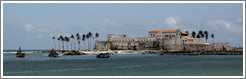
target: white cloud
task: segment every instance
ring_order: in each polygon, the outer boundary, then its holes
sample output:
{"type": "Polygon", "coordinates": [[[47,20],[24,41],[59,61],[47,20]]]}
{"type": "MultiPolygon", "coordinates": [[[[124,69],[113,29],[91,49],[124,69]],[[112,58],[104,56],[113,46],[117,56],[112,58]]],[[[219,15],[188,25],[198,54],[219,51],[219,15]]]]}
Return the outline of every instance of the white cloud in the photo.
{"type": "Polygon", "coordinates": [[[97,22],[97,23],[85,25],[81,28],[84,29],[80,31],[84,31],[84,33],[91,31],[89,32],[98,32],[107,34],[110,33],[118,33],[122,31],[127,31],[125,30],[129,28],[124,28],[127,27],[127,23],[122,22],[111,18],[104,18],[98,21],[97,22]]]}
{"type": "Polygon", "coordinates": [[[29,32],[33,31],[34,27],[30,24],[25,24],[24,27],[27,33],[28,32],[29,32]]]}
{"type": "MultiPolygon", "coordinates": [[[[51,34],[49,35],[54,35],[55,32],[60,33],[65,33],[65,32],[67,28],[66,28],[68,24],[64,22],[62,23],[42,23],[34,24],[34,27],[33,25],[29,23],[24,25],[24,28],[26,31],[31,33],[34,34],[33,37],[40,38],[46,37],[43,35],[47,35],[51,34]]],[[[31,36],[27,37],[27,38],[31,38],[29,37],[31,36]]]]}
{"type": "Polygon", "coordinates": [[[171,16],[165,19],[165,23],[169,26],[176,29],[178,26],[179,25],[177,25],[180,20],[181,22],[181,18],[180,18],[176,16],[176,17],[171,16]]]}
{"type": "Polygon", "coordinates": [[[121,27],[125,25],[112,19],[106,18],[100,23],[104,26],[108,26],[115,27],[121,27]]]}
{"type": "Polygon", "coordinates": [[[207,23],[212,30],[218,31],[222,32],[220,31],[224,31],[232,33],[243,34],[243,27],[239,25],[238,25],[234,22],[233,21],[229,21],[222,19],[215,19],[217,20],[213,20],[207,21],[207,23]]]}

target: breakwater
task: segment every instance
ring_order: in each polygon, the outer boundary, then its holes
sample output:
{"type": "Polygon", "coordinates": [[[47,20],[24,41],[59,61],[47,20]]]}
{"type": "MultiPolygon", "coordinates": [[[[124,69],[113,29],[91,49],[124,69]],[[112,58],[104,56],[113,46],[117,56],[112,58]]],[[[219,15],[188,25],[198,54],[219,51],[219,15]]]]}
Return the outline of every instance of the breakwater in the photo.
{"type": "MultiPolygon", "coordinates": [[[[151,54],[168,55],[243,55],[243,51],[186,51],[172,50],[166,51],[168,50],[110,50],[106,51],[94,50],[54,50],[58,53],[64,53],[64,55],[92,55],[102,53],[120,54],[151,54]]],[[[33,52],[36,53],[49,53],[49,51],[39,51],[37,52],[33,52]]]]}

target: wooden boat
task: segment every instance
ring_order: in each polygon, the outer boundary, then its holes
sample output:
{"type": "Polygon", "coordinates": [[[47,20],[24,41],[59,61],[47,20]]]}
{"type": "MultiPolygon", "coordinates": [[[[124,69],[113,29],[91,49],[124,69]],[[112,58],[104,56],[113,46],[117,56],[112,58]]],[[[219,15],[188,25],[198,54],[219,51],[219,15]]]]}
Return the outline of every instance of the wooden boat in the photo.
{"type": "Polygon", "coordinates": [[[110,54],[108,53],[101,53],[97,55],[97,58],[109,58],[110,56],[110,54]]]}
{"type": "Polygon", "coordinates": [[[72,50],[74,51],[70,51],[64,54],[65,55],[87,55],[87,54],[82,52],[76,51],[72,50]]]}
{"type": "Polygon", "coordinates": [[[25,57],[25,53],[22,53],[21,48],[20,46],[19,49],[16,54],[16,57],[22,58],[25,57]]]}
{"type": "Polygon", "coordinates": [[[56,57],[60,54],[58,54],[53,50],[55,49],[52,49],[49,54],[49,57],[56,57]]]}

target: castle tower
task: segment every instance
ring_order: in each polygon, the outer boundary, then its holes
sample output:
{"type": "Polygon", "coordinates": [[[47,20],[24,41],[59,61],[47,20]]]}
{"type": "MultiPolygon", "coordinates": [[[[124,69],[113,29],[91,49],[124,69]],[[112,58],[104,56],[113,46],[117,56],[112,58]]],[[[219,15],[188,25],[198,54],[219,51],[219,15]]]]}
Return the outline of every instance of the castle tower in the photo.
{"type": "Polygon", "coordinates": [[[176,33],[178,39],[179,37],[181,40],[181,30],[180,29],[176,29],[176,33]]]}
{"type": "Polygon", "coordinates": [[[107,37],[108,40],[112,38],[115,38],[115,35],[113,34],[108,34],[107,37]]]}
{"type": "Polygon", "coordinates": [[[126,38],[126,35],[117,35],[121,38],[126,38]]]}

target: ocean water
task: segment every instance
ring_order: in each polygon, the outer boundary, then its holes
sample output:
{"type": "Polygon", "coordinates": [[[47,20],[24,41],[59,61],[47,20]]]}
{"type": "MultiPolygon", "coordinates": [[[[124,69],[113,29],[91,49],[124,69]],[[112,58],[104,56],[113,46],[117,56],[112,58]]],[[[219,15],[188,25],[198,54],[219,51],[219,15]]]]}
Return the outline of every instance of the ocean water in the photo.
{"type": "Polygon", "coordinates": [[[178,55],[162,55],[164,56],[153,54],[118,54],[113,55],[109,58],[98,58],[94,55],[89,55],[67,56],[61,56],[54,58],[48,57],[48,54],[44,53],[26,53],[26,58],[16,58],[15,53],[3,53],[3,75],[6,76],[243,76],[243,55],[202,55],[198,56],[178,55]]]}

